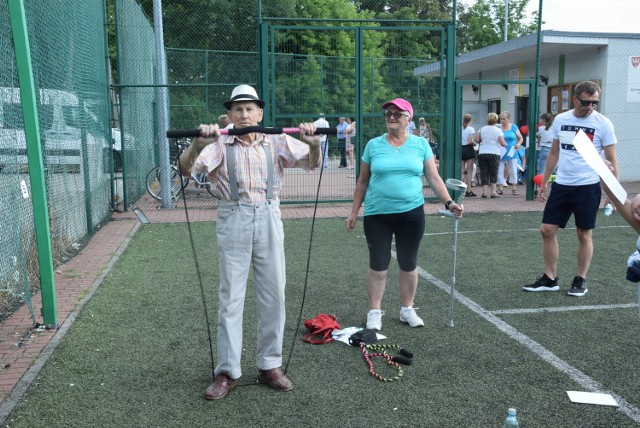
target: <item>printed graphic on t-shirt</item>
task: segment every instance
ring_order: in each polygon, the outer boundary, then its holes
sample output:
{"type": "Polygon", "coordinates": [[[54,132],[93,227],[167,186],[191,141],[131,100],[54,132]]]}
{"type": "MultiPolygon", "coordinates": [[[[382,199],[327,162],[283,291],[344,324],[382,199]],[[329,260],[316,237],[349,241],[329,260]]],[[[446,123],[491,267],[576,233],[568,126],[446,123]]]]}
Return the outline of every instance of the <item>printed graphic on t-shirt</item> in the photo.
{"type": "Polygon", "coordinates": [[[582,126],[570,125],[562,125],[558,134],[560,144],[560,148],[564,150],[570,150],[577,151],[573,144],[573,140],[578,131],[582,130],[592,142],[594,141],[595,133],[596,132],[595,128],[586,127],[582,126]]]}

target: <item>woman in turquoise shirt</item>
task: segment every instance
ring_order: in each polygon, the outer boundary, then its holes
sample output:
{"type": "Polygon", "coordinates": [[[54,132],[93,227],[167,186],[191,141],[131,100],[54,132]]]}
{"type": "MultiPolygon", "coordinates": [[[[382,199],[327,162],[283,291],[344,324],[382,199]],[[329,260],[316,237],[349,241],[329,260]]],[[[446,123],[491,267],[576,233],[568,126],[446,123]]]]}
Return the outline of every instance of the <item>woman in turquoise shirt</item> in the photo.
{"type": "Polygon", "coordinates": [[[381,330],[381,318],[384,313],[381,308],[391,256],[391,246],[394,235],[399,269],[398,281],[401,299],[400,320],[414,327],[424,326],[424,322],[416,313],[413,305],[418,283],[417,264],[417,253],[425,229],[423,184],[422,177],[424,175],[435,194],[445,205],[446,209],[451,211],[458,217],[462,216],[464,208],[452,201],[444,183],[439,175],[431,148],[425,138],[407,133],[407,127],[413,116],[413,108],[408,101],[398,98],[383,104],[387,133],[370,140],[364,148],[359,177],[356,185],[351,213],[345,221],[346,229],[352,231],[355,226],[360,206],[365,203],[363,225],[370,255],[367,284],[369,306],[366,327],[381,330]]]}
{"type": "Polygon", "coordinates": [[[508,168],[509,182],[512,186],[512,195],[518,195],[517,187],[518,175],[518,161],[517,163],[518,154],[524,139],[519,129],[515,124],[511,123],[511,117],[509,112],[505,111],[499,115],[500,127],[502,129],[506,143],[505,151],[500,160],[498,174],[498,189],[497,194],[503,195],[503,187],[507,185],[507,181],[505,175],[505,168],[508,168]]]}

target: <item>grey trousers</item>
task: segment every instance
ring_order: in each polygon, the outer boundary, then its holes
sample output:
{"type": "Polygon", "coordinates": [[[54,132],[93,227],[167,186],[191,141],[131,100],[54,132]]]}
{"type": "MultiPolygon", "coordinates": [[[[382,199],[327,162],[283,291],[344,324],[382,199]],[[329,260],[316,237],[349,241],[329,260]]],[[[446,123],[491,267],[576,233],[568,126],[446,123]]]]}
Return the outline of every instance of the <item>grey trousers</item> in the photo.
{"type": "Polygon", "coordinates": [[[253,263],[254,287],[258,318],[256,364],[259,369],[266,370],[281,366],[285,315],[285,297],[284,293],[286,279],[283,229],[278,201],[256,205],[247,205],[234,202],[220,201],[217,214],[217,242],[220,278],[218,323],[217,330],[217,364],[213,375],[224,373],[234,379],[241,377],[241,361],[243,330],[242,322],[248,275],[251,263],[253,263]]]}

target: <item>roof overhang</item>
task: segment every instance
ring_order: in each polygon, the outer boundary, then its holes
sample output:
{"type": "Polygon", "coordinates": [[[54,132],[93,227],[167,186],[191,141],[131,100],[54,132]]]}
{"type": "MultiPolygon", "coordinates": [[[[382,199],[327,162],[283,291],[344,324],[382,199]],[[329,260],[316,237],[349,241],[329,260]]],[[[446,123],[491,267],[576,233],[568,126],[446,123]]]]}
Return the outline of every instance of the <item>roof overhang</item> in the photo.
{"type": "MultiPolygon", "coordinates": [[[[489,71],[512,68],[517,64],[535,61],[537,48],[537,34],[533,33],[528,35],[459,55],[456,62],[456,76],[467,76],[489,71]]],[[[611,38],[640,38],[640,34],[602,33],[588,33],[549,31],[542,31],[540,35],[541,39],[540,56],[541,61],[547,59],[556,58],[562,55],[573,54],[599,47],[607,46],[611,38]]],[[[414,76],[430,76],[435,77],[440,75],[440,62],[420,66],[414,69],[414,76]]]]}

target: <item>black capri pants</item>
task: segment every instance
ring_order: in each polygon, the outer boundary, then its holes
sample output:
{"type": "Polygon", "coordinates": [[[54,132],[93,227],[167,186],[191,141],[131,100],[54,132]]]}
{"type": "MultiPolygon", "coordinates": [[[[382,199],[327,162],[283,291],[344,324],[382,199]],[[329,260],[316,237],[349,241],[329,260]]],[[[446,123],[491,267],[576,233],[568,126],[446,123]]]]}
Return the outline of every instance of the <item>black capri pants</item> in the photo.
{"type": "Polygon", "coordinates": [[[399,267],[402,271],[410,272],[417,268],[417,254],[425,229],[425,221],[423,205],[416,208],[407,212],[390,214],[369,215],[364,217],[363,224],[366,239],[368,244],[370,263],[369,267],[375,271],[386,271],[390,265],[392,239],[395,234],[397,258],[399,267]]]}
{"type": "Polygon", "coordinates": [[[497,178],[500,159],[500,155],[490,154],[478,154],[478,166],[480,169],[480,177],[481,185],[488,185],[493,183],[497,183],[497,178]]]}

